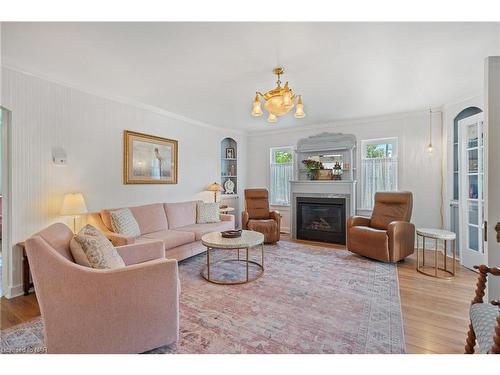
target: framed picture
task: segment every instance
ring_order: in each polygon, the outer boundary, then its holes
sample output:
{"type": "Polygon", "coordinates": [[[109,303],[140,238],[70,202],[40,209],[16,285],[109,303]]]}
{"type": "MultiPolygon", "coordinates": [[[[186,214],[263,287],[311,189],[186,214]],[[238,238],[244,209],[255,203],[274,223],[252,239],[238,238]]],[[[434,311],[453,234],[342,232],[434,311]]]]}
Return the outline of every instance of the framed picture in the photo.
{"type": "Polygon", "coordinates": [[[124,184],[177,184],[178,168],[178,142],[175,140],[124,130],[124,184]]]}
{"type": "Polygon", "coordinates": [[[226,148],[226,159],[234,159],[235,157],[235,149],[233,148],[226,148]]]}

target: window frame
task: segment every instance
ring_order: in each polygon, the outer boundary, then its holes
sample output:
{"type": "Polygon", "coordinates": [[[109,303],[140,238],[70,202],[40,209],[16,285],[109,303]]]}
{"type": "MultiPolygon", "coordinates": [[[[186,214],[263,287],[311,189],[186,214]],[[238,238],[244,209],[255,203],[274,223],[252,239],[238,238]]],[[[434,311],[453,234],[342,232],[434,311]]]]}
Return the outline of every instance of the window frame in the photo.
{"type": "Polygon", "coordinates": [[[272,189],[271,185],[273,180],[272,175],[273,171],[272,170],[272,165],[281,165],[279,163],[275,163],[275,153],[278,151],[290,151],[292,158],[291,163],[280,163],[282,164],[290,164],[292,171],[292,179],[294,174],[294,161],[295,163],[294,146],[286,146],[270,147],[269,160],[269,190],[270,194],[269,201],[270,206],[285,207],[290,207],[290,203],[288,204],[276,203],[272,201],[272,189]]]}
{"type": "Polygon", "coordinates": [[[360,181],[359,188],[360,186],[359,197],[359,206],[356,210],[371,211],[374,209],[373,208],[365,207],[361,207],[364,201],[365,181],[364,179],[363,160],[368,159],[382,159],[380,158],[366,158],[366,146],[373,144],[392,144],[393,155],[389,158],[394,158],[397,160],[396,173],[396,192],[399,188],[400,174],[400,164],[398,156],[399,154],[400,143],[398,137],[394,136],[389,137],[379,138],[361,140],[360,155],[360,169],[359,167],[360,175],[360,181]]]}

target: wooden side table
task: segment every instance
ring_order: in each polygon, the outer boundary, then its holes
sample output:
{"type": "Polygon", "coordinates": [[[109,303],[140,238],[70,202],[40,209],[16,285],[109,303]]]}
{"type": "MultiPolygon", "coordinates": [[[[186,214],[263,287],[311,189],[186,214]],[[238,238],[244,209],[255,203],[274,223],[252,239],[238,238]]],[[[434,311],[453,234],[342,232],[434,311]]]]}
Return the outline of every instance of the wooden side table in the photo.
{"type": "Polygon", "coordinates": [[[416,232],[417,236],[417,263],[416,270],[424,275],[443,279],[452,279],[455,275],[455,264],[456,256],[455,252],[456,244],[456,237],[455,233],[446,230],[427,228],[417,228],[416,232]],[[435,247],[434,266],[425,266],[425,238],[430,238],[435,240],[435,247]],[[447,263],[447,241],[452,241],[452,252],[453,256],[452,271],[448,270],[447,263]],[[443,267],[439,267],[438,262],[438,240],[442,240],[444,244],[444,248],[443,267]],[[420,251],[419,246],[419,238],[423,237],[422,254],[422,265],[420,265],[419,254],[420,251]],[[433,272],[426,271],[426,268],[433,268],[433,272]],[[442,271],[440,275],[437,271],[442,271]]]}
{"type": "Polygon", "coordinates": [[[21,242],[17,244],[22,250],[22,258],[23,280],[23,289],[24,295],[26,295],[30,294],[30,291],[34,286],[33,282],[32,282],[29,264],[24,242],[21,242]]]}

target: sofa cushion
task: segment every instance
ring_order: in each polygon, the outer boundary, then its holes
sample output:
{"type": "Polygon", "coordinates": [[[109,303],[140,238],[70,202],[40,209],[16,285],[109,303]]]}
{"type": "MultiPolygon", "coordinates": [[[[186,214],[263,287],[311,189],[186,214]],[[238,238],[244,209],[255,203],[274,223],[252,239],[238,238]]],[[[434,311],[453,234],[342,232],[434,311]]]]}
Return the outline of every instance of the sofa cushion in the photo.
{"type": "Polygon", "coordinates": [[[209,203],[201,202],[197,202],[197,219],[196,224],[212,223],[216,223],[220,221],[220,211],[219,203],[215,202],[209,203]]]}
{"type": "Polygon", "coordinates": [[[117,233],[132,237],[138,237],[141,233],[140,229],[136,220],[130,209],[126,208],[115,210],[110,212],[111,222],[112,227],[114,232],[117,233]]]}
{"type": "Polygon", "coordinates": [[[75,262],[76,263],[82,266],[88,267],[92,267],[81,245],[77,242],[75,238],[72,238],[70,242],[70,250],[75,262]]]}
{"type": "Polygon", "coordinates": [[[195,234],[191,232],[184,232],[173,230],[164,230],[143,235],[136,239],[136,243],[141,243],[161,240],[164,244],[165,250],[171,249],[182,245],[190,243],[195,241],[195,234]]]}
{"type": "Polygon", "coordinates": [[[90,225],[87,225],[81,229],[79,233],[74,236],[75,241],[78,243],[85,254],[91,267],[99,269],[112,269],[125,267],[125,263],[111,243],[99,230],[90,225]]]}
{"type": "Polygon", "coordinates": [[[172,229],[189,225],[196,223],[196,211],[197,201],[191,201],[189,202],[169,203],[165,203],[164,207],[168,222],[168,229],[172,229]]]}
{"type": "Polygon", "coordinates": [[[156,204],[152,204],[133,207],[130,207],[130,210],[134,216],[139,226],[141,234],[142,235],[160,231],[168,230],[168,224],[167,219],[164,208],[162,203],[158,203],[156,204]]]}
{"type": "Polygon", "coordinates": [[[387,232],[384,230],[380,230],[369,227],[361,226],[355,226],[348,229],[347,238],[348,236],[348,249],[353,251],[360,255],[381,260],[388,261],[390,260],[389,254],[388,239],[387,232]]]}
{"type": "Polygon", "coordinates": [[[234,229],[234,221],[221,221],[217,223],[194,224],[174,229],[175,231],[184,232],[190,232],[194,234],[196,240],[200,240],[203,235],[212,232],[219,232],[234,229]]]}

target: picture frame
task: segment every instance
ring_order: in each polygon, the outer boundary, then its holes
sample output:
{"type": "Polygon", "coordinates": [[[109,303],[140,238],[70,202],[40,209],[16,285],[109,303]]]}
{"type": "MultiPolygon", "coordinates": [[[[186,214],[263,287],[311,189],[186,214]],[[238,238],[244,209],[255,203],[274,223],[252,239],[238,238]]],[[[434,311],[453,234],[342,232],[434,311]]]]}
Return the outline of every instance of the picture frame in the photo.
{"type": "Polygon", "coordinates": [[[226,148],[226,159],[234,159],[236,157],[235,154],[235,149],[231,147],[230,148],[226,148]]]}
{"type": "Polygon", "coordinates": [[[178,178],[178,141],[170,139],[132,131],[125,130],[123,138],[124,142],[123,178],[124,184],[177,184],[178,178]]]}

